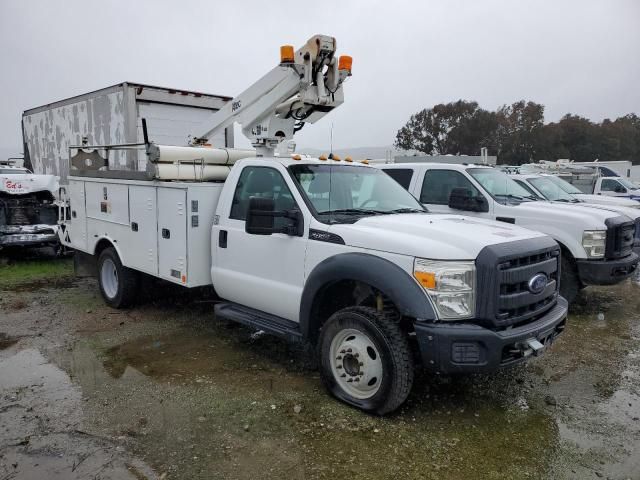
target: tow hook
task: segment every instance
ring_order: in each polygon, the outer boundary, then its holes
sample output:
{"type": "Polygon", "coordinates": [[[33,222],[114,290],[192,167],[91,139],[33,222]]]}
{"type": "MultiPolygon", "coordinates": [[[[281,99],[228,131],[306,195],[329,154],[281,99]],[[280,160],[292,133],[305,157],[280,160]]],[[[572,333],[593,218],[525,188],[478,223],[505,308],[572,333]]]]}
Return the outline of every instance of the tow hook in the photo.
{"type": "Polygon", "coordinates": [[[538,356],[544,349],[545,348],[543,344],[535,338],[532,338],[525,341],[525,345],[529,348],[530,348],[534,356],[538,356]]]}
{"type": "Polygon", "coordinates": [[[516,349],[512,353],[518,352],[524,357],[531,356],[529,355],[538,356],[544,351],[545,347],[540,341],[535,338],[531,338],[515,345],[516,349]]]}

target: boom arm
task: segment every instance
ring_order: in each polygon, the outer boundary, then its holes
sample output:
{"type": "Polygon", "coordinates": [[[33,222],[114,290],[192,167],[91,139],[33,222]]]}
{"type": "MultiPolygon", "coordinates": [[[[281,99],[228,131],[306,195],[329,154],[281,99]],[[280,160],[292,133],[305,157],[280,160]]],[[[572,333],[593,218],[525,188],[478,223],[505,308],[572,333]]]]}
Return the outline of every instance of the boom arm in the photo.
{"type": "Polygon", "coordinates": [[[205,144],[210,137],[236,122],[241,124],[244,135],[248,137],[256,148],[258,156],[272,155],[277,144],[291,137],[307,123],[314,123],[344,102],[342,84],[347,77],[351,75],[351,57],[342,56],[339,60],[335,58],[336,40],[331,36],[316,35],[294,54],[291,46],[281,47],[281,63],[219,110],[203,128],[201,133],[192,139],[191,144],[205,144]]]}

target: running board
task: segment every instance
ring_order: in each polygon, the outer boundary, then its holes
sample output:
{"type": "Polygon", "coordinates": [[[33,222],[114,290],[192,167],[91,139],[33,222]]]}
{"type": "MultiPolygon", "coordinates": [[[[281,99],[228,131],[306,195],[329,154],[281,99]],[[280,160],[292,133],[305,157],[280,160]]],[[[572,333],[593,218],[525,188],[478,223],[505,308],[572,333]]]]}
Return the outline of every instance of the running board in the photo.
{"type": "Polygon", "coordinates": [[[246,307],[231,303],[220,303],[215,305],[214,311],[217,318],[223,318],[264,331],[266,333],[282,337],[290,341],[298,342],[302,342],[303,338],[298,323],[279,317],[246,307]]]}

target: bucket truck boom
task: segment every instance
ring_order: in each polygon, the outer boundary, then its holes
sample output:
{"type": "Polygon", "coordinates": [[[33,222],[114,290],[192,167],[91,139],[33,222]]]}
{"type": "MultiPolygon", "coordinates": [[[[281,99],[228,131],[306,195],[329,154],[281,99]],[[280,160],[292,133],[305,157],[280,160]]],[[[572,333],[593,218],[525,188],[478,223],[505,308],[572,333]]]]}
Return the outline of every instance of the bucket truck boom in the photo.
{"type": "Polygon", "coordinates": [[[347,77],[351,75],[351,57],[347,56],[335,57],[336,41],[334,37],[316,34],[294,53],[292,46],[281,46],[281,62],[256,82],[230,101],[220,110],[214,116],[190,142],[193,145],[205,144],[213,135],[235,122],[241,124],[244,135],[248,137],[257,151],[258,156],[271,156],[277,144],[291,137],[307,123],[314,123],[344,102],[342,84],[347,77]]]}

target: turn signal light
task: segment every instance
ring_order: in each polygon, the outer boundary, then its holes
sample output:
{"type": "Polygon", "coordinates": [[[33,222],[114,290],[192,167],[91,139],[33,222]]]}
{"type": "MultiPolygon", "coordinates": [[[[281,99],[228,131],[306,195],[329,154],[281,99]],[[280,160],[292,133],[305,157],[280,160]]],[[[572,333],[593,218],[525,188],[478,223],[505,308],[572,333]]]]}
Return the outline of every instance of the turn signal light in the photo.
{"type": "Polygon", "coordinates": [[[345,157],[344,161],[347,162],[353,162],[352,158],[350,156],[346,156],[348,157],[345,157]]]}
{"type": "Polygon", "coordinates": [[[294,61],[294,47],[290,45],[284,45],[280,47],[280,51],[281,63],[293,63],[294,61]]]}
{"type": "Polygon", "coordinates": [[[333,155],[332,158],[332,160],[336,161],[340,161],[342,159],[337,155],[333,155]]]}
{"type": "Polygon", "coordinates": [[[344,55],[339,57],[339,70],[345,70],[351,73],[352,67],[352,57],[347,55],[344,55]]]}
{"type": "Polygon", "coordinates": [[[293,155],[290,157],[294,160],[301,160],[301,156],[297,154],[293,155]]]}
{"type": "Polygon", "coordinates": [[[367,160],[362,160],[360,163],[368,165],[369,163],[369,161],[367,160]]]}
{"type": "Polygon", "coordinates": [[[326,161],[327,160],[327,156],[325,155],[321,155],[317,158],[322,161],[326,161]]]}
{"type": "Polygon", "coordinates": [[[436,277],[434,273],[417,271],[414,272],[414,276],[423,287],[427,289],[435,289],[436,285],[436,277]]]}

